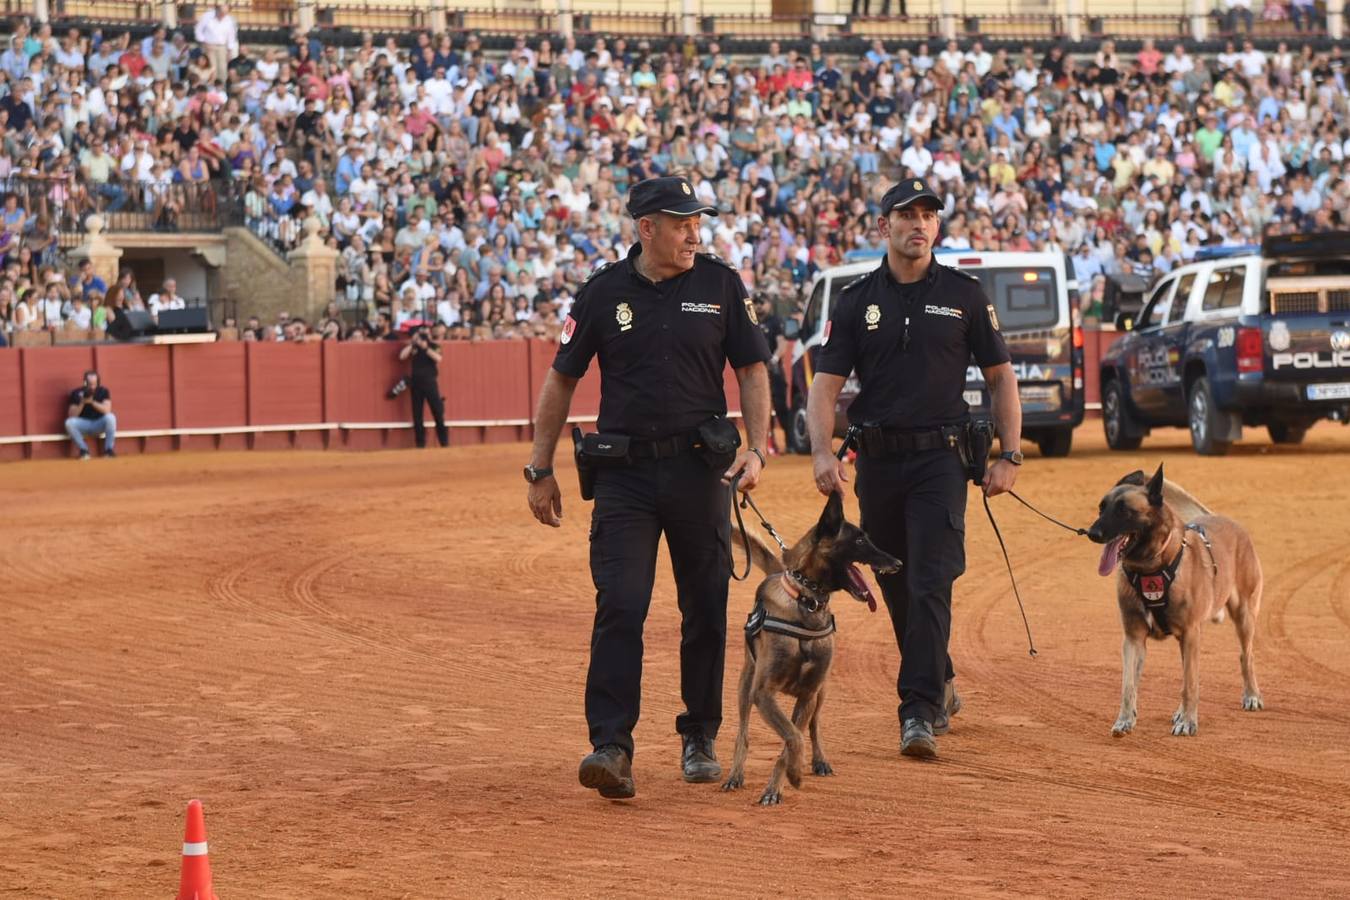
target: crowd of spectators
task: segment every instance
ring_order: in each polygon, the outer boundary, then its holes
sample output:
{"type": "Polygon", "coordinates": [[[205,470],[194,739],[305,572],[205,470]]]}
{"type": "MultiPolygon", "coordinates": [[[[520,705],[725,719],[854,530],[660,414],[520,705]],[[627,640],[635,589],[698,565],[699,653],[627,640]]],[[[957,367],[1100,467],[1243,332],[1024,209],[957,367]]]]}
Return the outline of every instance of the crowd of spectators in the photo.
{"type": "MultiPolygon", "coordinates": [[[[1067,253],[1085,284],[1125,270],[1144,276],[1176,266],[1207,244],[1243,244],[1270,232],[1338,229],[1348,217],[1350,132],[1344,55],[1303,43],[1266,52],[1236,34],[1217,55],[1195,53],[1183,42],[1119,53],[1109,39],[1092,56],[963,42],[873,41],[865,53],[842,59],[813,45],[799,53],[772,43],[759,58],[728,57],[715,41],[598,39],[584,49],[572,38],[517,39],[509,51],[486,53],[476,37],[420,34],[407,44],[373,35],[345,49],[297,34],[289,47],[240,47],[227,10],[210,9],[192,34],[158,30],[147,37],[18,27],[0,58],[0,179],[7,188],[1,226],[0,320],[8,330],[49,327],[66,318],[108,320],[106,291],[87,292],[60,255],[57,228],[94,210],[138,213],[149,227],[175,228],[182,214],[235,204],[247,226],[282,250],[296,246],[310,218],[340,256],[332,312],[299,333],[375,339],[422,320],[441,324],[446,340],[554,336],[581,284],[598,265],[621,257],[636,236],[623,206],[628,185],[647,177],[680,171],[722,215],[704,219],[704,244],[739,270],[748,288],[791,310],[815,271],[882,247],[874,222],[882,192],[899,177],[924,177],[947,198],[943,245],[980,250],[1051,250],[1067,253]]],[[[255,338],[294,338],[293,327],[257,327],[255,338]]],[[[134,288],[116,297],[123,306],[142,303],[134,288]]]]}

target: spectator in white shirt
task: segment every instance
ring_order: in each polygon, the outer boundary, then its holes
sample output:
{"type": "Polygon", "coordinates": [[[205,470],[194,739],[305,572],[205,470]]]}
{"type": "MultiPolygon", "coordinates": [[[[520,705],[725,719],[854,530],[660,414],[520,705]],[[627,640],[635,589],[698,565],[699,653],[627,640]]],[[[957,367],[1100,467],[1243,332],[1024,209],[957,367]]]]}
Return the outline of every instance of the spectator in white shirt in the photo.
{"type": "Polygon", "coordinates": [[[150,296],[147,301],[147,306],[152,316],[157,320],[159,312],[166,309],[177,310],[186,308],[185,300],[176,293],[176,279],[168,278],[163,283],[161,291],[150,296]]]}
{"type": "Polygon", "coordinates": [[[221,84],[227,84],[228,64],[238,53],[239,49],[237,24],[234,18],[227,12],[225,3],[216,3],[198,19],[195,29],[195,38],[202,46],[212,66],[215,80],[221,84]]]}

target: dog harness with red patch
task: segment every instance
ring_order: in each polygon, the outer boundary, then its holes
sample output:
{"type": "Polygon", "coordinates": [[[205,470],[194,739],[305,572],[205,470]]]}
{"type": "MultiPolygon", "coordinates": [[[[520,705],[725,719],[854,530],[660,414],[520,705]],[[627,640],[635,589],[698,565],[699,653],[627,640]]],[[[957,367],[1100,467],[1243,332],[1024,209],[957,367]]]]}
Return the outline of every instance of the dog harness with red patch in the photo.
{"type": "MultiPolygon", "coordinates": [[[[1174,559],[1162,569],[1152,573],[1126,572],[1128,580],[1154,619],[1160,631],[1167,636],[1171,634],[1167,616],[1170,589],[1183,558],[1185,549],[1185,537],[1184,532],[1180,548],[1174,559]]],[[[1185,531],[1193,531],[1199,534],[1206,547],[1211,545],[1202,525],[1195,523],[1185,525],[1185,531]]]]}

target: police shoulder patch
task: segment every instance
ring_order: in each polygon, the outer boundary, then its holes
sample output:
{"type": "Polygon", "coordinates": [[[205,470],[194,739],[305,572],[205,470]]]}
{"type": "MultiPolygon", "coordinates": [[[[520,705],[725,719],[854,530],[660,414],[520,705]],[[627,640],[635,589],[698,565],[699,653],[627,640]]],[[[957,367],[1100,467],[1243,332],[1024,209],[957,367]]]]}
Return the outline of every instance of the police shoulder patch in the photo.
{"type": "Polygon", "coordinates": [[[710,252],[699,252],[697,256],[708,260],[724,267],[734,272],[739,273],[735,266],[729,262],[710,252]]]}

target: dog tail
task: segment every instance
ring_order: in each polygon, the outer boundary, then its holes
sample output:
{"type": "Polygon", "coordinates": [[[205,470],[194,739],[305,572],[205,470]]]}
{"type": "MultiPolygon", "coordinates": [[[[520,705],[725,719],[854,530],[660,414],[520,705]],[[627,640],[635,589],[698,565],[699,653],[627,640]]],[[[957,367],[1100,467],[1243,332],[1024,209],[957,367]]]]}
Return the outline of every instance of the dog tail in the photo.
{"type": "MultiPolygon", "coordinates": [[[[749,544],[750,560],[753,566],[768,574],[776,574],[786,570],[781,555],[754,524],[746,523],[746,536],[749,544]]],[[[745,543],[742,539],[739,528],[733,522],[731,533],[731,544],[733,564],[737,572],[745,566],[745,543]]]]}
{"type": "Polygon", "coordinates": [[[1164,500],[1184,521],[1189,522],[1197,518],[1211,514],[1211,510],[1180,486],[1169,480],[1165,480],[1163,488],[1164,500]]]}

